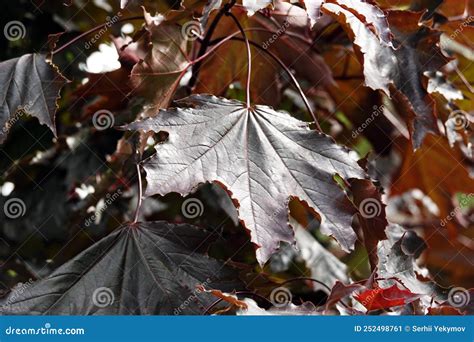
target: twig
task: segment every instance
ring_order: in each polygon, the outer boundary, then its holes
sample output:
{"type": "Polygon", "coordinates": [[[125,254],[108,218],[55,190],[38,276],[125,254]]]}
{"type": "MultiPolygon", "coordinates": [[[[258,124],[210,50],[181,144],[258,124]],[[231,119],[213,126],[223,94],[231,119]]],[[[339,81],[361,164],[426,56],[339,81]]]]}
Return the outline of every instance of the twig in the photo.
{"type": "MultiPolygon", "coordinates": [[[[211,23],[203,39],[196,59],[200,58],[200,57],[206,53],[208,47],[211,40],[213,34],[222,16],[232,8],[236,2],[236,0],[232,0],[219,10],[219,11],[211,23]]],[[[188,88],[193,88],[198,78],[198,76],[202,62],[201,61],[193,65],[191,78],[188,83],[188,88]]]]}
{"type": "Polygon", "coordinates": [[[296,277],[298,278],[294,278],[287,280],[280,284],[280,285],[284,285],[295,281],[311,281],[321,285],[330,293],[331,292],[331,288],[324,283],[316,279],[308,277],[296,277]]]}
{"type": "MultiPolygon", "coordinates": [[[[69,46],[86,36],[105,27],[111,23],[107,22],[106,22],[87,31],[74,38],[60,47],[50,53],[54,54],[53,55],[58,53],[62,51],[69,46]]],[[[142,16],[137,16],[133,17],[125,18],[117,20],[114,24],[121,22],[144,19],[144,17],[142,16]]]]}

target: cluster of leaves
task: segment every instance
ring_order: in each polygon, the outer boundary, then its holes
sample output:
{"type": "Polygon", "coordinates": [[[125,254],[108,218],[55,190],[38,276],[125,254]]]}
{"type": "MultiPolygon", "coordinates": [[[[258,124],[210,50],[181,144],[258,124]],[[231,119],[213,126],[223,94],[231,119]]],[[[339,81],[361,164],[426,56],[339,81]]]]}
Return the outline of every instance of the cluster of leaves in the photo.
{"type": "Polygon", "coordinates": [[[119,1],[98,3],[26,4],[24,14],[12,9],[10,14],[35,31],[40,22],[51,20],[52,26],[44,26],[43,47],[28,30],[25,39],[8,41],[0,66],[1,185],[0,280],[4,294],[0,309],[1,314],[385,314],[472,314],[473,245],[473,137],[474,15],[469,0],[370,1],[356,0],[285,1],[183,0],[177,4],[160,1],[119,1]],[[112,51],[97,73],[90,69],[93,61],[105,57],[104,51],[112,51]],[[88,53],[91,45],[103,52],[88,53]],[[41,52],[20,55],[29,49],[41,52]]]}

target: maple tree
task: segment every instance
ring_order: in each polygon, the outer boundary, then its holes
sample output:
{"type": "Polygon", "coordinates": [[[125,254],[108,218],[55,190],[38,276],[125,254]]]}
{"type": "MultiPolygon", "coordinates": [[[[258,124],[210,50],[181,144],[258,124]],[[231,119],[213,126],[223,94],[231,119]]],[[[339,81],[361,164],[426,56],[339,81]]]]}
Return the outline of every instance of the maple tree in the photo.
{"type": "Polygon", "coordinates": [[[25,15],[11,8],[12,20],[5,25],[0,67],[1,219],[0,231],[0,314],[72,314],[96,315],[204,314],[271,315],[387,314],[450,315],[472,314],[473,287],[473,141],[474,7],[470,1],[321,0],[317,1],[187,0],[180,1],[125,0],[105,4],[87,3],[85,12],[75,1],[58,4],[25,5],[25,15]],[[46,18],[57,18],[48,25],[39,25],[46,18]]]}

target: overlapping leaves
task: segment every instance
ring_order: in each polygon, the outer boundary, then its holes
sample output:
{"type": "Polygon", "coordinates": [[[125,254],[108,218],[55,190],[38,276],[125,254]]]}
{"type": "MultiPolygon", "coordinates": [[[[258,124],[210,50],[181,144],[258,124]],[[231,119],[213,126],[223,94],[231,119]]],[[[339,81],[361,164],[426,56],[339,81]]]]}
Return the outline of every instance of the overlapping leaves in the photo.
{"type": "Polygon", "coordinates": [[[278,247],[279,241],[294,242],[293,232],[288,226],[288,211],[287,204],[291,195],[297,197],[321,216],[323,231],[335,237],[346,251],[352,248],[356,237],[350,226],[354,211],[334,178],[337,174],[344,179],[363,178],[365,174],[347,150],[337,145],[329,136],[309,130],[306,123],[297,120],[286,114],[264,106],[246,108],[243,103],[205,95],[197,95],[178,101],[183,108],[175,108],[161,111],[156,117],[127,125],[128,129],[169,133],[169,140],[157,147],[157,154],[144,164],[148,182],[147,195],[175,192],[185,195],[191,192],[199,183],[216,182],[222,184],[239,203],[239,216],[251,232],[252,240],[258,247],[257,258],[263,264],[278,247]]]}

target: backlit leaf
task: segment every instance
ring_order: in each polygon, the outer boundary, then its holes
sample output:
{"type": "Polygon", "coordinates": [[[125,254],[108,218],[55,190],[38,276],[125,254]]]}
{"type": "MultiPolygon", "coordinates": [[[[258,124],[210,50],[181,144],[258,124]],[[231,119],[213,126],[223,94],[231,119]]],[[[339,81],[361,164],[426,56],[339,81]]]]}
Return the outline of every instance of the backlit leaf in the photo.
{"type": "Polygon", "coordinates": [[[279,241],[294,242],[294,234],[288,225],[288,200],[293,196],[303,201],[321,216],[323,232],[333,236],[346,251],[352,249],[356,236],[350,225],[354,211],[343,192],[333,178],[337,174],[345,179],[364,178],[364,173],[347,150],[339,146],[328,136],[308,129],[307,123],[295,119],[285,113],[276,111],[267,106],[256,106],[248,109],[242,102],[204,95],[195,95],[179,101],[180,108],[160,111],[156,117],[127,125],[128,130],[165,131],[169,133],[169,140],[157,146],[157,154],[144,163],[148,182],[147,195],[175,192],[186,195],[202,182],[218,182],[239,202],[239,217],[251,232],[252,241],[258,246],[257,257],[261,263],[266,262],[279,245],[279,241]]]}

